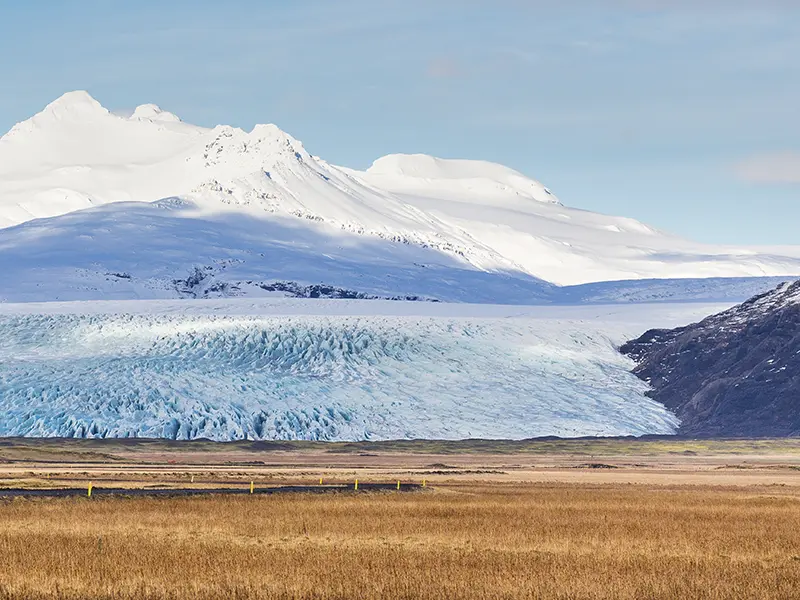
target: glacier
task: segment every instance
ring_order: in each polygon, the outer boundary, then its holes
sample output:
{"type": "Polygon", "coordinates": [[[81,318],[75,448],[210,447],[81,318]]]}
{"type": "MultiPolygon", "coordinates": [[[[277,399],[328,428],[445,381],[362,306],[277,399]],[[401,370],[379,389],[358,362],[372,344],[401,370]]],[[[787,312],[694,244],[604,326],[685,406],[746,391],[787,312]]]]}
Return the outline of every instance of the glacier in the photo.
{"type": "Polygon", "coordinates": [[[545,308],[461,305],[460,310],[444,305],[374,302],[276,300],[239,302],[228,300],[4,305],[0,315],[0,435],[48,437],[156,437],[176,439],[291,439],[336,440],[427,438],[524,438],[549,435],[560,436],[670,434],[679,426],[674,415],[644,395],[648,386],[630,373],[631,362],[617,352],[616,345],[649,323],[676,323],[712,310],[706,305],[670,305],[655,309],[599,307],[545,308]]]}

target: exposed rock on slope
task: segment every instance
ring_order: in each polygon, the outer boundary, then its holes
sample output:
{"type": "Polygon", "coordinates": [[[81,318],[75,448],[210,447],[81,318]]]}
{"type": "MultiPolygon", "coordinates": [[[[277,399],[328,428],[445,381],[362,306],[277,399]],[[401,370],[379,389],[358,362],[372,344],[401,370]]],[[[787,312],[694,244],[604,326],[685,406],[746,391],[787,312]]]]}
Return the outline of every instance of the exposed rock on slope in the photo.
{"type": "Polygon", "coordinates": [[[729,310],[689,326],[671,330],[651,330],[620,348],[639,363],[634,372],[654,388],[649,395],[675,412],[682,422],[679,433],[706,436],[800,436],[800,281],[782,285],[729,310]]]}

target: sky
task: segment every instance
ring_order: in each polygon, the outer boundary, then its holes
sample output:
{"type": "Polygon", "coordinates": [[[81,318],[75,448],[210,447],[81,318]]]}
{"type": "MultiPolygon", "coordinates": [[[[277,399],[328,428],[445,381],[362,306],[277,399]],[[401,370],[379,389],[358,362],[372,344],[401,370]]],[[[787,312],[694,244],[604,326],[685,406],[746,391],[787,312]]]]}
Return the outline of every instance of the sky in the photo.
{"type": "Polygon", "coordinates": [[[569,206],[636,218],[660,229],[701,241],[730,244],[800,244],[800,4],[794,0],[571,0],[560,2],[533,0],[226,0],[108,2],[97,0],[0,0],[0,131],[6,131],[68,90],[85,89],[110,110],[125,110],[150,101],[197,125],[229,124],[249,129],[256,123],[273,122],[300,140],[309,151],[339,165],[365,169],[377,157],[394,152],[419,152],[449,158],[475,158],[503,163],[545,183],[569,206]]]}

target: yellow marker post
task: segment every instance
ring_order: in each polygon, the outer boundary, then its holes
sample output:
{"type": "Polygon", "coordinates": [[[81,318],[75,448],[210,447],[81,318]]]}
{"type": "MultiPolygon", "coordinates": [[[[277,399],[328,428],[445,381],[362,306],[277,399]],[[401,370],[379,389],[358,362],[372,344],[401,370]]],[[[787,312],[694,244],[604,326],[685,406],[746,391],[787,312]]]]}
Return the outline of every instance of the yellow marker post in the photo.
{"type": "Polygon", "coordinates": [[[356,479],[355,482],[354,486],[354,490],[357,491],[358,489],[358,479],[356,479]]]}
{"type": "Polygon", "coordinates": [[[91,481],[88,485],[87,493],[87,497],[90,498],[91,498],[93,485],[92,485],[91,481]]]}
{"type": "Polygon", "coordinates": [[[250,494],[253,494],[254,492],[254,483],[255,482],[251,481],[250,486],[250,494]]]}
{"type": "Polygon", "coordinates": [[[319,480],[319,485],[323,485],[323,479],[321,476],[319,480]]]}
{"type": "Polygon", "coordinates": [[[423,479],[422,486],[424,489],[426,486],[426,481],[427,480],[423,479]]]}
{"type": "Polygon", "coordinates": [[[397,490],[400,490],[401,488],[401,483],[399,479],[397,482],[397,490]]]}

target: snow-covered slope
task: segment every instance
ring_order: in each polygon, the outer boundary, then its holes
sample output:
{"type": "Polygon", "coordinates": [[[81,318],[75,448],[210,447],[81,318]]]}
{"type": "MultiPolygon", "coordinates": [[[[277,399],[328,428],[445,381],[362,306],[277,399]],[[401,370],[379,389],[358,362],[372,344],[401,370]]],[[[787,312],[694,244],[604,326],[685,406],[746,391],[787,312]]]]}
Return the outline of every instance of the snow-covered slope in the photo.
{"type": "Polygon", "coordinates": [[[349,301],[247,300],[230,300],[0,305],[0,435],[53,436],[132,436],[227,439],[352,439],[568,436],[670,433],[679,425],[674,416],[644,395],[648,387],[628,371],[633,364],[615,351],[615,344],[653,324],[673,325],[712,311],[713,307],[695,305],[648,308],[540,308],[349,301]]]}
{"type": "Polygon", "coordinates": [[[353,236],[332,235],[326,224],[281,216],[242,215],[235,212],[206,213],[188,201],[173,198],[152,203],[116,203],[45,219],[37,219],[0,231],[0,302],[153,298],[206,298],[240,296],[282,296],[435,300],[456,302],[519,304],[571,304],[617,302],[713,301],[740,300],[778,284],[774,278],[611,282],[561,288],[520,273],[474,270],[452,256],[414,244],[353,236]]]}
{"type": "MultiPolygon", "coordinates": [[[[675,238],[630,219],[600,215],[566,207],[542,184],[504,166],[478,161],[446,160],[420,155],[393,155],[378,160],[365,173],[335,166],[309,154],[299,142],[273,125],[259,125],[249,132],[223,125],[210,129],[190,125],[153,105],[139,106],[129,117],[111,113],[85,92],[71,92],[0,138],[0,228],[0,263],[6,272],[0,284],[0,296],[7,301],[65,298],[152,297],[198,295],[180,283],[191,280],[196,268],[213,273],[213,287],[240,294],[262,293],[276,282],[302,287],[324,284],[376,297],[419,296],[462,301],[537,302],[552,295],[553,285],[651,278],[759,277],[800,274],[800,247],[766,249],[710,247],[675,238]]],[[[665,296],[685,293],[686,287],[676,283],[665,296]]]]}
{"type": "Polygon", "coordinates": [[[547,303],[553,286],[528,276],[478,271],[447,255],[416,245],[348,235],[335,235],[322,223],[281,216],[245,215],[232,211],[214,214],[202,211],[196,204],[175,198],[151,203],[117,203],[30,222],[0,231],[0,264],[4,264],[0,285],[0,302],[151,298],[193,298],[282,295],[446,300],[460,302],[547,303]]]}

